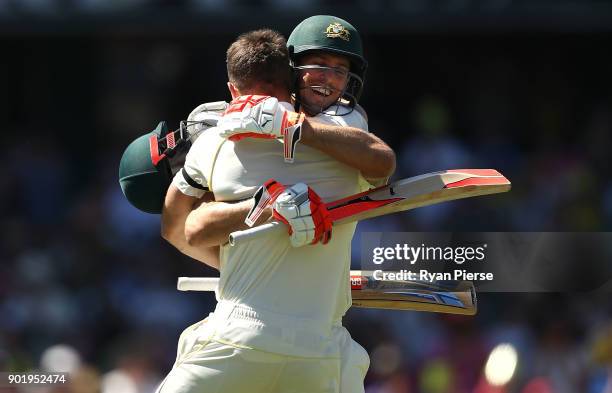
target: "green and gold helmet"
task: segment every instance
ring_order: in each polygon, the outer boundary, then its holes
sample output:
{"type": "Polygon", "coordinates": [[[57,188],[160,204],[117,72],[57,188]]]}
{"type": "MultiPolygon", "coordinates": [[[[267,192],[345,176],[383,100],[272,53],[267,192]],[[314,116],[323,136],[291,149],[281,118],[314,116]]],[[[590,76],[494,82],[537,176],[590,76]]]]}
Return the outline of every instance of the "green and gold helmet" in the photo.
{"type": "Polygon", "coordinates": [[[177,167],[181,167],[184,162],[185,156],[191,145],[186,128],[186,122],[181,122],[181,127],[175,131],[169,131],[165,121],[161,121],[155,130],[139,137],[130,143],[123,153],[119,167],[119,184],[127,200],[135,207],[144,212],[155,214],[161,213],[167,191],[177,167]]]}
{"type": "Polygon", "coordinates": [[[352,24],[338,17],[327,15],[317,15],[305,19],[294,28],[287,41],[288,48],[292,66],[296,71],[299,57],[310,51],[320,51],[329,52],[345,56],[350,60],[351,68],[349,80],[341,98],[351,106],[356,105],[362,93],[367,63],[363,55],[362,41],[358,32],[352,24]]]}
{"type": "Polygon", "coordinates": [[[154,157],[157,152],[157,146],[151,146],[152,139],[156,143],[161,134],[167,134],[167,127],[165,122],[160,122],[158,126],[154,131],[141,136],[136,139],[126,148],[121,159],[119,169],[119,182],[124,195],[133,206],[144,212],[155,214],[161,213],[166,193],[172,179],[169,167],[156,162],[154,157]]]}

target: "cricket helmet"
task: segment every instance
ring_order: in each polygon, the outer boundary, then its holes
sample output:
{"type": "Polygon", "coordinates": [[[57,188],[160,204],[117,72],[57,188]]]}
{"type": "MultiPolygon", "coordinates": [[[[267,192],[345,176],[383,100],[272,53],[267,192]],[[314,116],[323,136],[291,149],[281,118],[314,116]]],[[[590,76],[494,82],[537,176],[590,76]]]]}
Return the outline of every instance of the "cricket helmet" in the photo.
{"type": "Polygon", "coordinates": [[[310,51],[320,51],[329,52],[345,56],[349,59],[351,66],[346,88],[341,96],[343,100],[347,101],[351,107],[357,104],[362,92],[368,62],[364,58],[361,38],[355,27],[348,22],[338,17],[327,15],[315,15],[304,20],[296,26],[288,38],[287,43],[291,64],[296,76],[300,68],[297,64],[300,56],[310,51]]]}
{"type": "Polygon", "coordinates": [[[169,132],[165,121],[161,121],[155,130],[139,137],[129,144],[122,156],[119,167],[119,183],[124,195],[133,206],[144,212],[155,214],[161,213],[166,193],[173,177],[169,158],[176,150],[175,132],[169,132]]]}

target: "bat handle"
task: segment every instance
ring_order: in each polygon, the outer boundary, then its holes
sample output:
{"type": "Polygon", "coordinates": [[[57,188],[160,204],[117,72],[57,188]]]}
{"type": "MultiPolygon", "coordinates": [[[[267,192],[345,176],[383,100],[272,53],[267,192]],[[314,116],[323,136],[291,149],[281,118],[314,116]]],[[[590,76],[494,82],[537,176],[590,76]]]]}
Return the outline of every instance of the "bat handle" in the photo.
{"type": "Polygon", "coordinates": [[[245,230],[232,232],[229,236],[229,245],[234,246],[250,241],[269,235],[273,233],[287,232],[287,227],[282,223],[277,221],[273,221],[268,223],[245,230]]]}
{"type": "Polygon", "coordinates": [[[219,278],[207,277],[178,277],[177,288],[180,291],[215,291],[218,285],[219,278]]]}

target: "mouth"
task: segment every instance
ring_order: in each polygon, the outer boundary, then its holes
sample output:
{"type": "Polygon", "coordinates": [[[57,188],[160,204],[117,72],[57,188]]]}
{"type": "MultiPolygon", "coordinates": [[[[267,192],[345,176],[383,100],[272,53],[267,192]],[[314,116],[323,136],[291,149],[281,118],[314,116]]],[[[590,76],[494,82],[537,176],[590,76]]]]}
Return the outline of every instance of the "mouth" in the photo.
{"type": "Polygon", "coordinates": [[[331,89],[322,87],[312,87],[311,90],[316,94],[320,96],[327,97],[332,93],[331,89]]]}

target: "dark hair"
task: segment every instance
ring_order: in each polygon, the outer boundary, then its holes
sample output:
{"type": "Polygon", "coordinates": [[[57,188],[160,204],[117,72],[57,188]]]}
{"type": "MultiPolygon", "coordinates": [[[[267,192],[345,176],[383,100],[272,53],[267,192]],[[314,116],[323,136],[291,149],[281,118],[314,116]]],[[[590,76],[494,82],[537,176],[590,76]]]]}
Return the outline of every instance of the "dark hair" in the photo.
{"type": "Polygon", "coordinates": [[[276,88],[286,88],[289,92],[292,80],[288,52],[285,38],[279,33],[270,29],[261,29],[241,34],[231,45],[227,51],[227,65],[228,79],[241,91],[264,85],[272,86],[276,88]]]}

